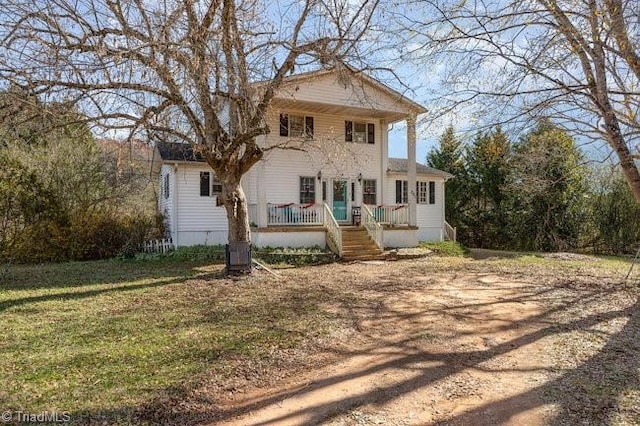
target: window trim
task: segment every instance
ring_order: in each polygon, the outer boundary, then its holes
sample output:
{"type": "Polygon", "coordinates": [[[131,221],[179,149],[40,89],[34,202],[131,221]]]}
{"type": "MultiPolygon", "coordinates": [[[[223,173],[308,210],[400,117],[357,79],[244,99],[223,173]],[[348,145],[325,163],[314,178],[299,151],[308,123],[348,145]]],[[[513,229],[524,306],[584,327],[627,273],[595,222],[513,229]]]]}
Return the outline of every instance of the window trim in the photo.
{"type": "Polygon", "coordinates": [[[166,173],[164,176],[163,181],[164,179],[163,186],[163,190],[164,198],[167,199],[169,198],[170,194],[170,177],[169,173],[166,173]]]}
{"type": "Polygon", "coordinates": [[[396,179],[396,204],[407,204],[409,199],[408,180],[396,179]],[[400,191],[397,190],[400,186],[400,191]]]}
{"type": "Polygon", "coordinates": [[[362,190],[363,204],[372,205],[376,205],[377,203],[377,180],[375,179],[363,179],[362,182],[362,190]],[[372,181],[373,185],[373,192],[368,192],[366,191],[367,183],[371,183],[372,181]],[[368,195],[373,195],[373,203],[367,203],[364,198],[368,195]]]}
{"type": "Polygon", "coordinates": [[[420,204],[427,204],[429,200],[429,186],[427,181],[418,181],[416,182],[417,186],[417,203],[420,204]]]}
{"type": "Polygon", "coordinates": [[[367,121],[345,120],[345,142],[357,143],[364,144],[375,144],[375,123],[367,121]],[[356,125],[364,125],[364,140],[360,142],[356,140],[356,125]]]}
{"type": "Polygon", "coordinates": [[[310,115],[290,113],[280,113],[279,118],[279,128],[280,130],[279,135],[282,137],[300,138],[309,139],[314,139],[314,117],[310,115]],[[291,136],[291,117],[297,117],[302,119],[302,134],[298,136],[291,136]]]}
{"type": "Polygon", "coordinates": [[[316,177],[312,176],[299,176],[299,200],[300,204],[304,204],[315,203],[316,199],[316,177]],[[305,194],[309,194],[307,198],[303,198],[303,190],[304,180],[307,179],[307,183],[311,182],[310,186],[312,189],[304,192],[305,194]],[[312,193],[312,198],[310,197],[312,193]],[[309,200],[311,201],[304,201],[309,200]]]}
{"type": "Polygon", "coordinates": [[[222,195],[222,185],[220,181],[216,178],[215,174],[211,171],[200,171],[200,197],[216,197],[222,195]],[[208,194],[203,195],[202,178],[205,173],[208,174],[208,194]]]}
{"type": "Polygon", "coordinates": [[[436,182],[434,181],[430,181],[428,182],[429,190],[429,195],[428,204],[432,205],[436,204],[436,182]]]}

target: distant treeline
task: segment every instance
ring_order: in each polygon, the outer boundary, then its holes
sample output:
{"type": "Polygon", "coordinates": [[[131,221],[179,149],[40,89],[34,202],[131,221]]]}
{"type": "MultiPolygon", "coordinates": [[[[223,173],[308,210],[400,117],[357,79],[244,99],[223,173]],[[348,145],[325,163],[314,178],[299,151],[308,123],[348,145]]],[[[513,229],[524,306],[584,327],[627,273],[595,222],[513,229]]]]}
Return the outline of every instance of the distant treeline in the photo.
{"type": "Polygon", "coordinates": [[[569,134],[548,120],[540,120],[534,128],[515,142],[498,126],[491,131],[478,134],[473,140],[466,143],[456,135],[455,129],[449,126],[440,137],[438,146],[426,156],[429,165],[451,173],[456,177],[446,183],[446,218],[458,231],[459,240],[467,246],[500,249],[543,251],[575,250],[613,254],[634,252],[640,243],[640,209],[621,173],[611,166],[605,166],[588,161],[569,134]]]}

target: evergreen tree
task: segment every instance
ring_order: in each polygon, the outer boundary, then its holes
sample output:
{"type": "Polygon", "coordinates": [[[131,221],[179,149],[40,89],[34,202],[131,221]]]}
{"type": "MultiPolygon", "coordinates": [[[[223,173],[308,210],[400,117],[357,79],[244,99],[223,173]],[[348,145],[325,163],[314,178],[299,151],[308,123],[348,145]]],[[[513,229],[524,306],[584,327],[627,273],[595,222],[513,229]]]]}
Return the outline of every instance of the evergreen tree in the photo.
{"type": "Polygon", "coordinates": [[[445,186],[445,216],[452,225],[464,229],[463,213],[466,200],[467,178],[463,155],[463,143],[456,137],[454,127],[450,124],[440,136],[438,146],[434,148],[428,153],[426,161],[428,165],[435,168],[452,174],[454,178],[448,181],[445,186]]]}
{"type": "Polygon", "coordinates": [[[504,244],[505,218],[505,206],[503,202],[506,184],[510,171],[511,142],[499,126],[493,132],[478,135],[466,153],[467,165],[467,172],[469,176],[469,197],[473,200],[470,204],[469,219],[469,244],[481,247],[499,248],[504,244]]]}
{"type": "Polygon", "coordinates": [[[586,168],[582,164],[582,154],[571,137],[564,131],[547,120],[541,120],[536,127],[515,145],[513,167],[509,180],[508,189],[510,209],[509,226],[510,238],[516,248],[527,250],[563,250],[576,247],[585,221],[586,168]]]}

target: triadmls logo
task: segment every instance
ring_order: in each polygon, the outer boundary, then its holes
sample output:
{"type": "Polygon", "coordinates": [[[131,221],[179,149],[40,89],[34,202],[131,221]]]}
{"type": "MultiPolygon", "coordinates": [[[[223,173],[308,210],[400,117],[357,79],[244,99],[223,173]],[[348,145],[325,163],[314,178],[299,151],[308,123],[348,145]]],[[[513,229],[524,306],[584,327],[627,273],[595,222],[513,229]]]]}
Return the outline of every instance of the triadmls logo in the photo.
{"type": "Polygon", "coordinates": [[[58,422],[62,423],[70,421],[70,414],[67,412],[49,412],[47,411],[39,413],[28,413],[19,411],[15,411],[13,416],[13,420],[17,420],[19,422],[31,423],[42,422],[58,422]]]}

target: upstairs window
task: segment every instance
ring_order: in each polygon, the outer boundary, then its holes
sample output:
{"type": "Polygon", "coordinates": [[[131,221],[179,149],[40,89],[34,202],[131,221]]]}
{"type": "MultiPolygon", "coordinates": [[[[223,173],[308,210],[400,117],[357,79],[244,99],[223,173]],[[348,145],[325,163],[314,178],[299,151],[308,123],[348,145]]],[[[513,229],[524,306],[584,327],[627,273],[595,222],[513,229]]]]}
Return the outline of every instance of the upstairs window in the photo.
{"type": "Polygon", "coordinates": [[[377,205],[376,188],[376,180],[370,179],[363,179],[362,183],[363,195],[363,204],[368,205],[377,205]]]}
{"type": "Polygon", "coordinates": [[[300,204],[306,204],[315,202],[315,177],[300,177],[300,204]]]}
{"type": "Polygon", "coordinates": [[[312,116],[308,116],[288,114],[280,114],[280,136],[287,137],[295,137],[312,139],[314,135],[314,119],[312,116]]]}
{"type": "Polygon", "coordinates": [[[373,123],[369,123],[349,121],[345,121],[345,141],[348,142],[375,144],[375,126],[373,123]]]}
{"type": "Polygon", "coordinates": [[[222,186],[220,182],[214,177],[212,172],[200,172],[200,196],[206,197],[220,195],[222,192],[222,186]]]}

